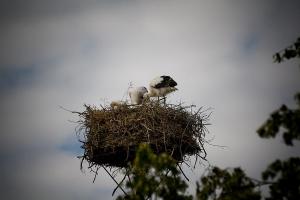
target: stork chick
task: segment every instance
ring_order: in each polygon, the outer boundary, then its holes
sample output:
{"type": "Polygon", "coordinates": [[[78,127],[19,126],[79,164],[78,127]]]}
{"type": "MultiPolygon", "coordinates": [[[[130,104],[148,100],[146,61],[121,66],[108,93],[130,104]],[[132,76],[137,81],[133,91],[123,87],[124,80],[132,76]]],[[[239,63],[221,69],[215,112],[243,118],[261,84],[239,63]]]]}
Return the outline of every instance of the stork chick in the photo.
{"type": "Polygon", "coordinates": [[[129,92],[129,94],[131,101],[132,104],[136,104],[138,105],[143,103],[145,93],[149,92],[148,91],[146,87],[133,87],[135,88],[130,88],[128,94],[129,92]]]}

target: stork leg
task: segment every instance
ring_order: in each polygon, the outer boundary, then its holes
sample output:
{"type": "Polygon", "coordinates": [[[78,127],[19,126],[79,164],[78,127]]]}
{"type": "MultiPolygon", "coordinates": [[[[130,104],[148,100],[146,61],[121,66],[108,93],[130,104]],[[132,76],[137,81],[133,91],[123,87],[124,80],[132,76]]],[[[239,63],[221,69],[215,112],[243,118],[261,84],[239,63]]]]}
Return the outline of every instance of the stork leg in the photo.
{"type": "Polygon", "coordinates": [[[166,105],[166,96],[163,96],[164,105],[166,105]]]}

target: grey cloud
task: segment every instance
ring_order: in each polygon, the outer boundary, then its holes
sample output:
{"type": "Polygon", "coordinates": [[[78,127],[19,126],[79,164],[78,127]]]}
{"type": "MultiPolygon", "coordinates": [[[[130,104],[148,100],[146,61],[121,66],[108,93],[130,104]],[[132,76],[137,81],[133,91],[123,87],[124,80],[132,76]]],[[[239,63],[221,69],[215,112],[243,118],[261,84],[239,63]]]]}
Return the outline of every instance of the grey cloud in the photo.
{"type": "Polygon", "coordinates": [[[27,1],[17,0],[3,0],[0,4],[0,18],[3,20],[22,20],[22,18],[30,18],[50,16],[61,15],[65,15],[69,13],[75,13],[79,11],[92,3],[96,2],[92,0],[84,1],[74,0],[76,1],[64,0],[61,1],[57,0],[52,1],[44,0],[31,0],[27,1]]]}
{"type": "Polygon", "coordinates": [[[128,7],[141,4],[136,0],[131,1],[113,0],[115,1],[97,0],[87,0],[83,1],[79,0],[30,0],[26,1],[18,0],[2,0],[0,3],[0,22],[5,23],[9,22],[13,22],[27,20],[43,20],[46,18],[56,18],[58,19],[70,15],[74,15],[79,14],[82,12],[89,11],[95,9],[101,9],[102,8],[111,10],[118,7],[128,7]]]}

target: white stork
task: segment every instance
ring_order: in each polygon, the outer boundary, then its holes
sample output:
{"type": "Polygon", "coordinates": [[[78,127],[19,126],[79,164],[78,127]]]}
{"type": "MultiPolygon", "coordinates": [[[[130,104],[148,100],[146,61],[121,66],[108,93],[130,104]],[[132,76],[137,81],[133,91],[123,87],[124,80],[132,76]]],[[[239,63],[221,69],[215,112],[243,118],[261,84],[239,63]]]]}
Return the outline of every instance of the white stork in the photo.
{"type": "Polygon", "coordinates": [[[133,87],[135,88],[130,88],[128,94],[129,92],[129,94],[131,101],[132,104],[139,104],[143,103],[144,98],[144,94],[148,92],[147,88],[145,87],[133,87]]]}
{"type": "Polygon", "coordinates": [[[149,88],[149,92],[147,92],[144,96],[144,98],[155,97],[163,97],[165,103],[165,96],[170,93],[175,91],[178,89],[174,86],[177,86],[177,84],[170,76],[166,76],[165,75],[154,78],[151,82],[150,80],[149,88]]]}

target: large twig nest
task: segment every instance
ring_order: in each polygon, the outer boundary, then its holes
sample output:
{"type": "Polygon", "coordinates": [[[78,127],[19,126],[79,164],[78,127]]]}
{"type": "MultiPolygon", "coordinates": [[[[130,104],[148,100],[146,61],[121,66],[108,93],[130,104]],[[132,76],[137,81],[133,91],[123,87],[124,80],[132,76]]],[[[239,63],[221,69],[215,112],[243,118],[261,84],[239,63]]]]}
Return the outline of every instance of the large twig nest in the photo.
{"type": "Polygon", "coordinates": [[[84,136],[83,144],[84,154],[83,159],[87,160],[91,166],[96,165],[119,167],[124,167],[128,166],[128,162],[132,162],[134,158],[136,150],[140,143],[148,143],[155,153],[159,153],[166,152],[179,162],[182,162],[186,156],[195,155],[202,158],[206,156],[203,143],[206,130],[205,126],[209,116],[202,113],[201,110],[193,111],[193,106],[183,107],[181,104],[175,105],[168,104],[164,105],[155,101],[151,101],[144,104],[135,106],[129,105],[123,105],[117,108],[107,107],[98,108],[85,105],[86,110],[78,115],[82,116],[80,122],[81,126],[81,130],[84,136]]]}

